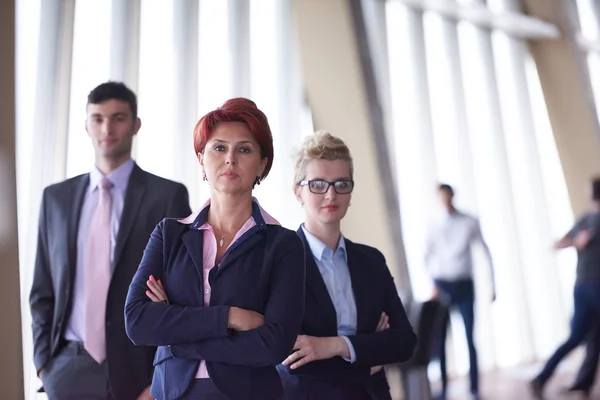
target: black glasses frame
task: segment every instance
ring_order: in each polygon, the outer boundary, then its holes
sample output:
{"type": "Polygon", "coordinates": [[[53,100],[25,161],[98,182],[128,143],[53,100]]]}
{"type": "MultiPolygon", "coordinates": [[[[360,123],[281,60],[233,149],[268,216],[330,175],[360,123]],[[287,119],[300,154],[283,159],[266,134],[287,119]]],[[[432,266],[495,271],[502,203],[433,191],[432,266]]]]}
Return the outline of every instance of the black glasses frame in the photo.
{"type": "Polygon", "coordinates": [[[303,180],[299,182],[299,186],[308,186],[310,192],[316,194],[324,194],[328,192],[329,188],[333,186],[334,190],[337,194],[348,194],[352,192],[354,187],[354,181],[350,179],[341,179],[333,182],[320,179],[315,179],[313,180],[303,180]],[[311,182],[320,182],[327,183],[327,186],[325,190],[321,192],[315,192],[311,186],[311,182]],[[350,190],[346,192],[342,192],[338,191],[338,189],[335,184],[339,182],[345,182],[350,184],[350,190]]]}

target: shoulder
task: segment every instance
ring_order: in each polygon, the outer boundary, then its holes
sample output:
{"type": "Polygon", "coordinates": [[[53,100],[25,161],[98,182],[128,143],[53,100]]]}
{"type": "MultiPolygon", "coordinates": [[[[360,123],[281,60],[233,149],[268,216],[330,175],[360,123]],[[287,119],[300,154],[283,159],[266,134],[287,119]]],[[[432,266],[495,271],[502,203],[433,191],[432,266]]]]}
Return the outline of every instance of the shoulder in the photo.
{"type": "Polygon", "coordinates": [[[304,245],[299,235],[294,231],[283,227],[279,225],[267,225],[266,233],[268,242],[272,246],[283,246],[288,249],[291,247],[296,249],[301,248],[303,249],[304,245]]]}
{"type": "Polygon", "coordinates": [[[472,214],[464,212],[460,212],[460,216],[461,220],[470,225],[474,227],[475,227],[479,226],[480,222],[478,217],[472,214]]]}
{"type": "Polygon", "coordinates": [[[144,170],[140,169],[140,173],[146,181],[152,186],[171,191],[179,189],[180,190],[182,189],[187,190],[185,186],[181,183],[153,174],[144,170]]]}
{"type": "Polygon", "coordinates": [[[387,269],[385,257],[381,251],[374,247],[367,245],[353,242],[345,238],[346,246],[348,250],[349,256],[358,256],[368,260],[371,265],[381,266],[387,269]]]}
{"type": "Polygon", "coordinates": [[[180,236],[189,231],[190,231],[190,225],[180,222],[178,218],[164,218],[157,224],[156,229],[162,232],[163,237],[166,236],[172,237],[176,236],[180,236]]]}
{"type": "Polygon", "coordinates": [[[59,197],[70,196],[72,195],[72,191],[85,180],[89,178],[89,174],[85,173],[65,180],[58,183],[52,184],[45,188],[43,194],[44,198],[53,198],[59,196],[59,197]]]}

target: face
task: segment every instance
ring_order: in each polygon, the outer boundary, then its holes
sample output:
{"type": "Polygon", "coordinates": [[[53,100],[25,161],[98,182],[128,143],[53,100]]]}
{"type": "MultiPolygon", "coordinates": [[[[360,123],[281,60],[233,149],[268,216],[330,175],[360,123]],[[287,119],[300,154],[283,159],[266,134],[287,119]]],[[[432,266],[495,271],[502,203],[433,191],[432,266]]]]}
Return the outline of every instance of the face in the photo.
{"type": "Polygon", "coordinates": [[[452,194],[445,190],[438,190],[438,196],[440,201],[442,205],[445,209],[450,209],[452,206],[453,197],[452,194]]]}
{"type": "Polygon", "coordinates": [[[115,160],[126,159],[130,157],[131,153],[133,138],[137,133],[141,126],[141,122],[139,118],[134,119],[128,103],[120,100],[111,99],[99,104],[88,104],[87,109],[86,130],[92,141],[97,157],[103,158],[109,160],[115,160]]]}
{"type": "MultiPolygon", "coordinates": [[[[322,194],[316,194],[311,192],[308,185],[304,186],[296,186],[295,193],[298,200],[304,206],[307,223],[330,224],[335,223],[339,223],[346,213],[351,199],[351,193],[345,194],[339,194],[335,191],[333,186],[329,187],[326,193],[322,194]]],[[[348,162],[343,160],[336,160],[332,161],[324,160],[315,160],[308,163],[306,170],[306,181],[321,180],[333,182],[340,180],[348,180],[352,179],[350,175],[350,166],[348,162]]]]}
{"type": "Polygon", "coordinates": [[[253,184],[257,176],[262,176],[268,160],[267,158],[261,159],[261,151],[259,145],[246,125],[240,122],[225,122],[217,125],[205,147],[204,152],[198,154],[199,161],[211,187],[216,191],[233,194],[252,191],[253,184]]]}

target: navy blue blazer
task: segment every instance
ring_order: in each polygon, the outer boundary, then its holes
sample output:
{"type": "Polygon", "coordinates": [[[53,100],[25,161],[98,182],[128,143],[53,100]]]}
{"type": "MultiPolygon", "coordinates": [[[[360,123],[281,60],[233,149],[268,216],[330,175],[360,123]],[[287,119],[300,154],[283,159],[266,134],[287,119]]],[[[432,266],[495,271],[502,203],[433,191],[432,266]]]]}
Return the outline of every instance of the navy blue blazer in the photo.
{"type": "Polygon", "coordinates": [[[126,332],[134,344],[159,346],[154,361],[155,366],[151,395],[159,400],[180,398],[186,391],[195,377],[201,360],[205,360],[208,372],[217,389],[227,398],[233,400],[258,399],[267,400],[280,398],[283,390],[276,368],[291,352],[300,328],[304,305],[305,281],[305,254],[302,242],[294,232],[277,225],[267,225],[261,215],[258,205],[253,202],[253,216],[257,224],[231,246],[210,272],[211,298],[209,307],[203,307],[203,232],[197,229],[207,220],[207,206],[190,225],[171,219],[162,220],[153,232],[138,270],[130,286],[125,308],[126,332]],[[230,305],[255,311],[264,315],[264,325],[254,330],[239,332],[229,330],[227,326],[230,305]],[[146,283],[150,275],[161,279],[171,304],[153,303],[145,294],[147,288],[146,283]]]}
{"type": "MultiPolygon", "coordinates": [[[[374,366],[403,362],[411,358],[416,345],[417,338],[407,317],[383,254],[375,248],[355,243],[345,238],[348,264],[357,311],[357,334],[348,337],[354,348],[356,355],[355,363],[351,364],[340,357],[324,360],[314,361],[294,370],[282,366],[278,367],[284,387],[286,400],[325,399],[348,399],[348,393],[365,392],[373,400],[391,399],[388,384],[383,370],[371,376],[370,368],[374,366]],[[383,311],[389,316],[390,329],[380,332],[374,332],[383,311]]],[[[305,244],[306,258],[306,304],[301,330],[301,334],[319,337],[337,336],[337,321],[335,309],[305,236],[301,228],[297,231],[305,244]]]]}

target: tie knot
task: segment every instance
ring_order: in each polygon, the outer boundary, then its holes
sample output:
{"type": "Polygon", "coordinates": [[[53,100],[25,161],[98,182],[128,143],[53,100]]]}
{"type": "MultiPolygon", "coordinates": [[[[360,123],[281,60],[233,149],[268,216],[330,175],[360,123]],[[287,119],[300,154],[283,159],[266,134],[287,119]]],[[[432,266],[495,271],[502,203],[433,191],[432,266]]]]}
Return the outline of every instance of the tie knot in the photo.
{"type": "Polygon", "coordinates": [[[99,183],[99,187],[103,190],[108,190],[112,188],[113,187],[113,183],[107,178],[103,178],[99,183]]]}

